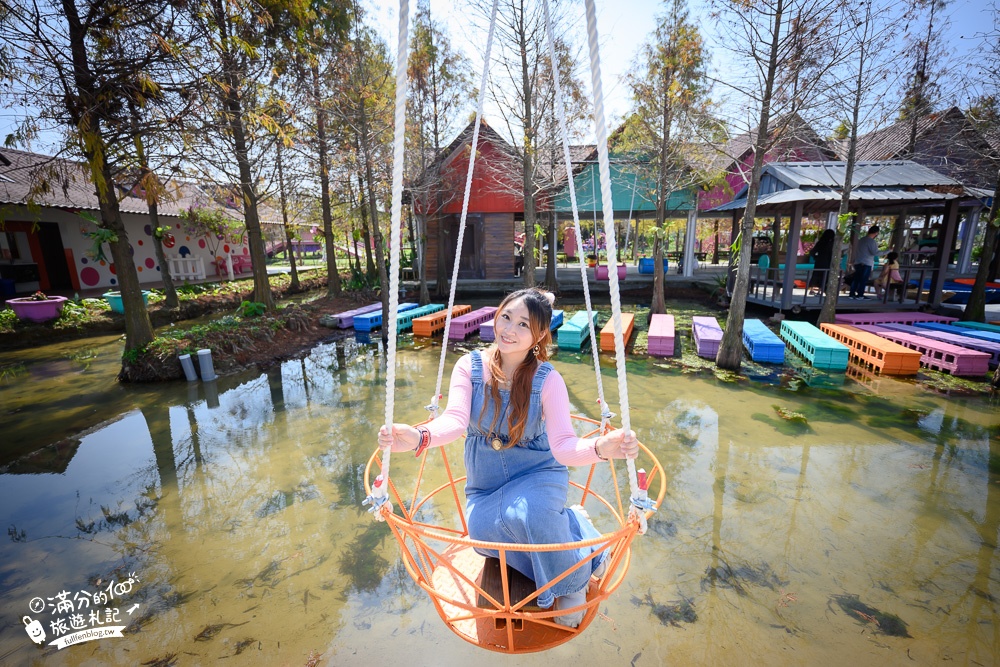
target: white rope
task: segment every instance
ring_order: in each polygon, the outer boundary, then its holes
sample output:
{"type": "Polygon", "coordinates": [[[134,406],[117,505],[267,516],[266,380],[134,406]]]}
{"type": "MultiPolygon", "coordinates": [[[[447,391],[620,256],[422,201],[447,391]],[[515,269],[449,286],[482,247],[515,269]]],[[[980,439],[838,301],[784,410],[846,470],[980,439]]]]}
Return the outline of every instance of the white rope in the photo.
{"type": "MultiPolygon", "coordinates": [[[[394,399],[396,355],[397,317],[398,305],[401,226],[401,209],[403,178],[403,160],[405,133],[405,117],[407,82],[408,38],[408,0],[400,0],[397,52],[393,159],[391,202],[389,280],[389,298],[388,321],[382,324],[388,327],[386,350],[385,426],[391,431],[394,420],[394,399]]],[[[364,502],[372,506],[370,510],[380,520],[384,520],[381,509],[387,502],[392,512],[388,497],[388,485],[391,450],[387,449],[383,451],[381,470],[371,494],[364,502]]]]}
{"type": "MultiPolygon", "coordinates": [[[[602,208],[609,263],[612,257],[617,257],[612,194],[601,76],[595,5],[594,0],[585,0],[587,26],[594,104],[594,119],[601,187],[602,208]]],[[[625,360],[625,344],[623,338],[619,284],[616,264],[614,272],[609,265],[609,282],[613,320],[616,365],[622,420],[622,428],[626,431],[630,430],[630,418],[625,360]]],[[[640,519],[642,533],[645,527],[644,514],[639,508],[642,498],[638,483],[634,460],[626,459],[632,503],[629,515],[640,519]]]]}
{"type": "Polygon", "coordinates": [[[438,408],[448,347],[448,340],[458,279],[458,274],[465,230],[478,143],[481,120],[483,113],[491,51],[498,7],[498,0],[493,0],[487,41],[473,133],[470,158],[467,172],[463,202],[448,300],[441,352],[435,389],[431,402],[427,407],[433,418],[437,416],[438,408]]]}
{"type": "MultiPolygon", "coordinates": [[[[569,140],[560,78],[554,46],[554,40],[550,17],[548,0],[543,0],[544,14],[550,60],[555,91],[555,107],[562,136],[563,154],[577,245],[577,252],[584,294],[599,403],[601,407],[602,419],[602,431],[608,420],[612,417],[605,399],[599,359],[599,350],[594,324],[593,311],[589,289],[589,285],[582,241],[582,237],[569,144],[569,140]]],[[[597,250],[596,217],[594,239],[596,255],[597,250]]],[[[596,212],[596,196],[591,198],[596,212]]]]}

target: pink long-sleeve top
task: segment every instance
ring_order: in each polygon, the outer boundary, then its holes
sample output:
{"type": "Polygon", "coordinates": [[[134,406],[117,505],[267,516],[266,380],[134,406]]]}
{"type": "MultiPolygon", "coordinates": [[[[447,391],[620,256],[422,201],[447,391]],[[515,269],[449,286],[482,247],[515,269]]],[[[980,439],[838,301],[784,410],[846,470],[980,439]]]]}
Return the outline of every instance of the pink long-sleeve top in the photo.
{"type": "MultiPolygon", "coordinates": [[[[568,393],[564,380],[558,372],[553,370],[547,376],[543,383],[541,391],[542,414],[551,452],[559,463],[569,466],[589,465],[598,461],[593,439],[585,439],[577,436],[571,423],[568,393]]],[[[430,447],[440,446],[450,443],[465,434],[471,417],[471,405],[473,392],[471,355],[465,355],[456,364],[452,373],[446,410],[441,416],[426,425],[431,434],[430,447]]],[[[493,378],[485,362],[483,366],[484,381],[491,382],[493,378]]]]}

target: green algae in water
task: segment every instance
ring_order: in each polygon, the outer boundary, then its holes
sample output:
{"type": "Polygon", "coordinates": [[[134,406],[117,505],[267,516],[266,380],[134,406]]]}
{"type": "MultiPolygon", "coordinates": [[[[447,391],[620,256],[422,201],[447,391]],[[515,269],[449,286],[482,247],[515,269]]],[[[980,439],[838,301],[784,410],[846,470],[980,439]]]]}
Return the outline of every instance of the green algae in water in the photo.
{"type": "Polygon", "coordinates": [[[768,425],[783,435],[790,436],[802,435],[813,431],[807,421],[796,420],[778,419],[764,413],[755,413],[751,415],[751,419],[768,425]]]}
{"type": "Polygon", "coordinates": [[[779,417],[787,421],[808,424],[808,419],[803,413],[786,409],[778,405],[771,405],[779,417]]]}
{"type": "Polygon", "coordinates": [[[910,638],[906,623],[896,615],[876,609],[860,601],[859,596],[850,594],[843,595],[833,595],[832,598],[847,614],[864,623],[874,623],[879,631],[890,636],[910,638]]]}

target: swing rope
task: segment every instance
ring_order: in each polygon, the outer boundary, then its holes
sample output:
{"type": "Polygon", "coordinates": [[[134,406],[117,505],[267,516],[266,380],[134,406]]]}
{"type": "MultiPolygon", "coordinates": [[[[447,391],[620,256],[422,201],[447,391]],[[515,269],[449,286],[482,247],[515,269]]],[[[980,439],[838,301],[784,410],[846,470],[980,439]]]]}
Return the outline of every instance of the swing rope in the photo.
{"type": "Polygon", "coordinates": [[[481,122],[483,113],[489,66],[499,0],[493,0],[491,16],[485,52],[471,147],[471,153],[466,178],[463,201],[447,307],[445,325],[443,333],[442,346],[435,389],[431,402],[426,408],[431,414],[432,419],[437,417],[445,364],[448,348],[449,333],[452,319],[452,312],[456,294],[460,261],[465,231],[481,122]]]}
{"type": "MultiPolygon", "coordinates": [[[[394,396],[396,360],[397,316],[399,297],[399,278],[402,192],[403,184],[403,159],[405,139],[405,115],[407,86],[408,38],[408,0],[400,0],[398,26],[394,128],[393,162],[391,200],[388,321],[384,325],[388,327],[388,339],[386,345],[386,377],[385,426],[391,431],[394,420],[394,396]]],[[[388,512],[393,512],[388,493],[388,486],[391,451],[387,449],[383,455],[380,474],[376,479],[371,493],[363,503],[371,506],[369,510],[381,521],[386,520],[381,508],[388,503],[388,512]]]]}
{"type": "MultiPolygon", "coordinates": [[[[585,5],[594,107],[595,138],[598,152],[603,218],[609,259],[617,256],[609,160],[601,75],[595,4],[593,0],[585,0],[585,5]]],[[[614,334],[614,344],[620,405],[623,431],[630,431],[630,414],[625,362],[625,347],[621,317],[621,303],[617,270],[612,271],[608,271],[614,334]]],[[[629,516],[640,522],[640,534],[646,531],[645,511],[651,508],[649,499],[639,485],[634,460],[626,459],[631,497],[629,516]]]]}
{"type": "MultiPolygon", "coordinates": [[[[555,92],[555,107],[562,137],[563,151],[567,183],[570,199],[577,246],[577,254],[584,294],[598,397],[598,401],[601,408],[601,431],[603,432],[608,422],[613,416],[608,407],[605,398],[599,360],[599,350],[594,324],[593,311],[582,242],[582,235],[569,146],[569,134],[567,128],[560,74],[557,64],[548,0],[543,0],[544,15],[549,55],[555,92]]],[[[596,232],[595,234],[595,253],[596,251],[596,232]]]]}

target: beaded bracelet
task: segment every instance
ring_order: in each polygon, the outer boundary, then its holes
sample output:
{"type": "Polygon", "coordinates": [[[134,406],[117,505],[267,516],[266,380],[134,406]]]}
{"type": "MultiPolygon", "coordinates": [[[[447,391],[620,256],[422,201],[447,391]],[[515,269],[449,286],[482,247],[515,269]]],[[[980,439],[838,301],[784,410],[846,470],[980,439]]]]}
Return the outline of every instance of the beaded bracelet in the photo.
{"type": "Polygon", "coordinates": [[[595,454],[600,460],[604,461],[608,461],[609,459],[608,457],[602,456],[599,450],[598,445],[598,441],[599,440],[595,439],[594,450],[595,454]]]}
{"type": "Polygon", "coordinates": [[[417,427],[419,435],[418,447],[415,450],[415,456],[419,456],[429,445],[430,441],[430,434],[428,429],[421,427],[417,427]]]}

